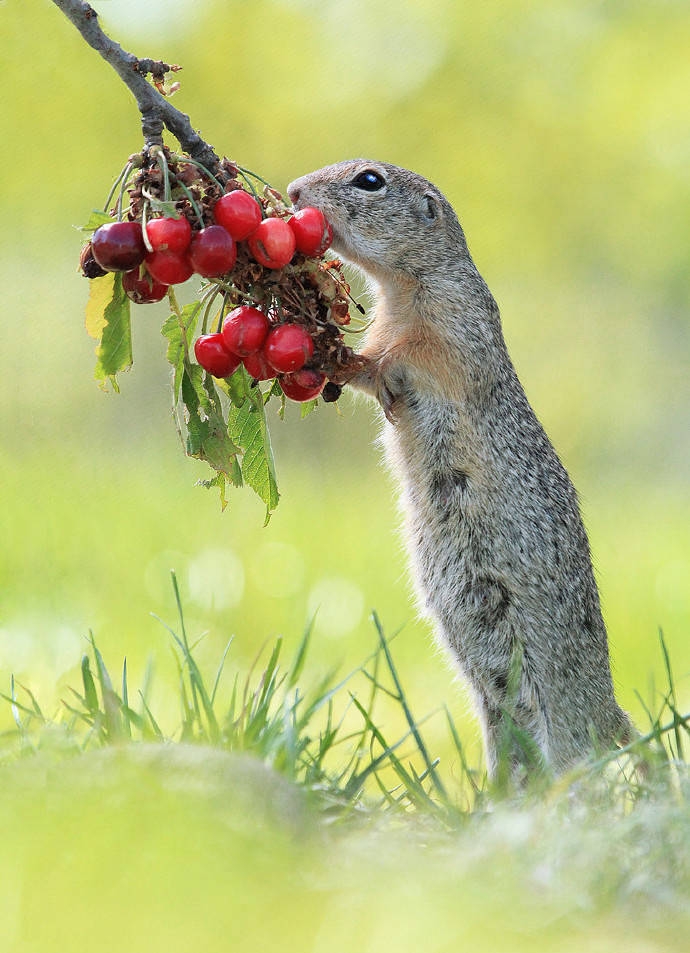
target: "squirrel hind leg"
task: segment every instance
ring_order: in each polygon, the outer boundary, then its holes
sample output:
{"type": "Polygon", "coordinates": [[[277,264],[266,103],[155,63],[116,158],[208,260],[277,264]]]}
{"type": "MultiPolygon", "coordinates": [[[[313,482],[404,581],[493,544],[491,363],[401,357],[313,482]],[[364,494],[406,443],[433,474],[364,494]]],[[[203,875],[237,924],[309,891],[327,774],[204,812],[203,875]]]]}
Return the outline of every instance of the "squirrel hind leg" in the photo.
{"type": "Polygon", "coordinates": [[[500,707],[484,693],[480,692],[476,700],[482,728],[487,774],[492,785],[504,788],[510,785],[515,788],[523,788],[528,778],[547,773],[549,769],[544,727],[539,711],[529,708],[518,702],[510,707],[500,707]]]}
{"type": "Polygon", "coordinates": [[[562,706],[553,703],[553,698],[549,714],[548,744],[552,755],[550,759],[554,772],[559,775],[607,754],[615,761],[617,750],[632,744],[639,735],[628,715],[613,700],[597,712],[597,718],[589,721],[584,718],[573,719],[570,711],[562,710],[562,706]]]}

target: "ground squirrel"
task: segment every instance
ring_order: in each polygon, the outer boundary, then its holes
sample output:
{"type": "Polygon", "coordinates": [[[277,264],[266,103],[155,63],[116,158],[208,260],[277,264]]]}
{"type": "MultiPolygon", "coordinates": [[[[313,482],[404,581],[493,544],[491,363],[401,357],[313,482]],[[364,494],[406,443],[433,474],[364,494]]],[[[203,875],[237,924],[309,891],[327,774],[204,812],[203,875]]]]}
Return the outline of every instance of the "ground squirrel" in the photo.
{"type": "Polygon", "coordinates": [[[631,740],[631,722],[614,698],[606,633],[587,540],[574,487],[528,401],[506,349],[497,305],[470,257],[462,228],[449,202],[429,181],[414,173],[380,161],[354,160],[331,165],[293,181],[286,190],[295,207],[314,206],[322,210],[333,227],[333,250],[368,276],[375,298],[374,318],[363,353],[369,364],[349,382],[377,399],[385,413],[384,440],[390,464],[401,483],[407,534],[420,599],[472,688],[482,725],[488,771],[495,778],[500,764],[522,774],[536,763],[561,773],[599,747],[611,747],[631,740]]]}

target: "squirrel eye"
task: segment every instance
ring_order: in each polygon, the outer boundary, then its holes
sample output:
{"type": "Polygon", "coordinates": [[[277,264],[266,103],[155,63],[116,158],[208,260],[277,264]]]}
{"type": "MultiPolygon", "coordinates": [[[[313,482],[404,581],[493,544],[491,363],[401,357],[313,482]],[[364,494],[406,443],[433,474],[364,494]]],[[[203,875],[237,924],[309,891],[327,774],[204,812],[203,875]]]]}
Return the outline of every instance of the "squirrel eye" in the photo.
{"type": "Polygon", "coordinates": [[[357,175],[351,183],[356,187],[370,192],[377,191],[385,186],[385,179],[378,173],[371,170],[367,170],[357,175]]]}

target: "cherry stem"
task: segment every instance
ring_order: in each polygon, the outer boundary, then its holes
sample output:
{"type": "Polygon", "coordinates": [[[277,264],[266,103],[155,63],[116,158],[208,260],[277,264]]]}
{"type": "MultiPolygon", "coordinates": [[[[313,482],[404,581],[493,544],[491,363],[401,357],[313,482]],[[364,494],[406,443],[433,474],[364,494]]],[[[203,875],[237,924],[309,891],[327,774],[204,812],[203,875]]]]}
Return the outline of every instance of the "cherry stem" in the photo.
{"type": "Polygon", "coordinates": [[[200,224],[201,228],[204,228],[205,224],[202,212],[191,192],[183,182],[176,176],[176,183],[184,192],[200,224]]]}
{"type": "MultiPolygon", "coordinates": [[[[174,313],[177,318],[182,334],[181,336],[184,349],[184,361],[189,364],[189,344],[187,336],[187,326],[184,321],[182,311],[172,286],[168,288],[168,296],[172,312],[174,313]]],[[[196,309],[193,313],[193,317],[197,314],[202,302],[200,301],[196,303],[196,309]]]]}
{"type": "Polygon", "coordinates": [[[223,294],[222,298],[217,327],[217,332],[220,333],[222,329],[224,316],[227,306],[227,297],[223,294]]]}
{"type": "MultiPolygon", "coordinates": [[[[203,294],[200,301],[200,306],[205,305],[202,323],[202,334],[207,333],[209,314],[214,301],[220,290],[216,285],[210,285],[203,294]]],[[[222,314],[222,307],[221,309],[221,316],[222,314]]]]}
{"type": "Polygon", "coordinates": [[[342,327],[341,329],[345,334],[350,335],[357,335],[362,334],[369,330],[373,323],[373,321],[368,321],[357,327],[353,327],[351,324],[347,326],[342,327]]]}
{"type": "Polygon", "coordinates": [[[148,252],[153,253],[154,249],[148,236],[147,225],[148,215],[148,211],[150,207],[148,200],[145,200],[142,207],[142,211],[141,224],[143,240],[148,252]]]}
{"type": "Polygon", "coordinates": [[[164,192],[164,201],[171,201],[170,177],[168,164],[164,150],[160,147],[156,147],[149,150],[149,154],[153,156],[161,171],[163,176],[164,192]]]}
{"type": "MultiPolygon", "coordinates": [[[[129,174],[122,176],[120,180],[120,186],[117,203],[117,220],[118,222],[122,220],[122,212],[124,193],[128,184],[129,174]]],[[[132,164],[128,164],[131,172],[132,164]]]]}
{"type": "Polygon", "coordinates": [[[238,170],[243,174],[245,178],[248,176],[252,177],[263,183],[266,186],[271,187],[270,183],[256,173],[246,168],[238,166],[238,170]]]}
{"type": "Polygon", "coordinates": [[[256,297],[249,293],[242,291],[230,282],[224,281],[220,278],[216,278],[211,280],[225,296],[227,301],[228,296],[232,298],[233,303],[242,301],[246,301],[250,303],[256,303],[256,297]]]}
{"type": "Polygon", "coordinates": [[[175,153],[171,153],[171,158],[177,161],[187,164],[191,164],[199,169],[214,182],[221,191],[224,192],[225,187],[213,173],[200,162],[193,159],[192,158],[175,153]]]}
{"type": "Polygon", "coordinates": [[[107,213],[109,211],[109,207],[115,193],[123,181],[126,183],[133,168],[134,168],[134,164],[130,161],[128,161],[115,180],[106,200],[103,211],[107,213]]]}
{"type": "MultiPolygon", "coordinates": [[[[258,202],[260,198],[259,194],[256,189],[248,174],[242,169],[238,167],[238,171],[248,186],[253,196],[258,202]]],[[[264,211],[261,205],[262,218],[264,215],[264,211]]]]}

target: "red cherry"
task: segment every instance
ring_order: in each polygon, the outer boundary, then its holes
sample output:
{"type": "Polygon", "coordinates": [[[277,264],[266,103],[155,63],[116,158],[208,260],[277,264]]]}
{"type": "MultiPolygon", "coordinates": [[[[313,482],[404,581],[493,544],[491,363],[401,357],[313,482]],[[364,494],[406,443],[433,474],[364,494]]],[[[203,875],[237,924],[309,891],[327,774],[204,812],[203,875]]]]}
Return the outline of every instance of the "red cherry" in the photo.
{"type": "Polygon", "coordinates": [[[318,371],[303,368],[293,373],[285,374],[278,379],[281,388],[287,397],[295,401],[301,402],[313,399],[320,395],[326,382],[326,376],[318,371]]]}
{"type": "Polygon", "coordinates": [[[193,273],[193,269],[186,255],[170,251],[160,251],[149,253],[145,259],[146,269],[153,278],[160,283],[168,285],[182,283],[190,278],[193,273]]]}
{"type": "Polygon", "coordinates": [[[268,361],[275,370],[282,373],[297,371],[312,357],[314,348],[312,338],[303,327],[293,324],[283,324],[271,330],[265,342],[263,350],[268,361]]]}
{"type": "Polygon", "coordinates": [[[240,306],[232,311],[224,321],[222,331],[223,340],[226,347],[231,352],[244,357],[261,349],[270,328],[269,320],[264,313],[255,308],[247,306],[240,306]]]}
{"type": "Polygon", "coordinates": [[[146,224],[146,229],[148,240],[154,251],[171,251],[179,253],[185,252],[189,246],[192,234],[191,226],[187,218],[183,216],[179,218],[164,217],[153,219],[146,224]]]}
{"type": "Polygon", "coordinates": [[[290,262],[296,249],[295,236],[287,222],[278,218],[267,218],[262,221],[248,237],[247,242],[251,253],[257,262],[266,267],[273,269],[282,268],[290,262]]]}
{"type": "Polygon", "coordinates": [[[245,367],[249,374],[256,380],[266,380],[275,378],[276,374],[274,370],[268,362],[262,350],[251,353],[241,359],[245,367]]]}
{"type": "Polygon", "coordinates": [[[128,271],[141,264],[146,254],[146,249],[143,239],[140,222],[110,222],[99,227],[92,236],[91,244],[93,256],[101,267],[109,271],[128,271]]]}
{"type": "Polygon", "coordinates": [[[321,211],[313,207],[305,207],[296,213],[288,222],[295,236],[297,250],[308,257],[321,257],[332,242],[333,236],[332,228],[321,211]]]}
{"type": "Polygon", "coordinates": [[[147,271],[138,267],[125,273],[122,278],[123,288],[129,298],[137,304],[159,302],[167,294],[168,285],[154,280],[147,271]]]}
{"type": "Polygon", "coordinates": [[[198,363],[204,370],[216,377],[221,378],[227,377],[234,372],[241,362],[240,358],[228,352],[223,343],[221,333],[213,333],[200,336],[195,342],[194,347],[195,356],[198,363]]]}
{"type": "Polygon", "coordinates": [[[262,221],[262,211],[260,205],[251,195],[240,188],[224,194],[215,204],[212,211],[216,223],[226,229],[235,241],[245,240],[262,221]]]}
{"type": "Polygon", "coordinates": [[[226,230],[218,225],[211,225],[201,230],[193,235],[188,255],[191,264],[195,272],[204,277],[216,277],[224,274],[231,270],[235,263],[237,254],[235,242],[226,230]]]}

